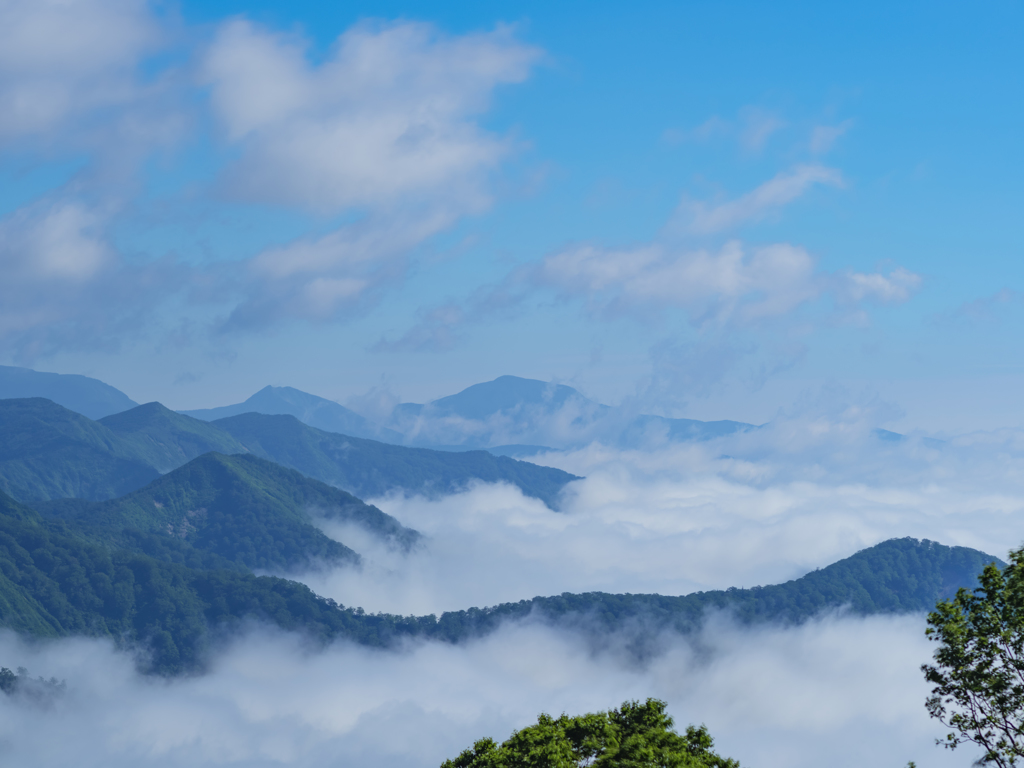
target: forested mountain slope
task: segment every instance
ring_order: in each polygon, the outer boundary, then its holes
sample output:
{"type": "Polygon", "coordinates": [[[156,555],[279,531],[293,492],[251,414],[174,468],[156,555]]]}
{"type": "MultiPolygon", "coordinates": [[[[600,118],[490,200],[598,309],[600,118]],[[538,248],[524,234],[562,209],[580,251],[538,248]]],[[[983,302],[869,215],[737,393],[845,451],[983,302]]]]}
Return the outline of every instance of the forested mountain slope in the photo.
{"type": "Polygon", "coordinates": [[[159,472],[139,455],[134,445],[115,434],[101,424],[43,398],[0,400],[0,490],[22,501],[31,501],[71,497],[94,499],[112,498],[138,488],[159,476],[159,472]]]}
{"type": "Polygon", "coordinates": [[[100,423],[132,447],[137,457],[164,474],[203,454],[213,451],[225,454],[245,453],[247,449],[230,435],[206,422],[174,412],[157,402],[152,402],[100,419],[100,423]]]}
{"type": "MultiPolygon", "coordinates": [[[[667,630],[688,633],[699,629],[708,611],[729,611],[741,623],[799,623],[827,611],[846,608],[860,615],[924,611],[959,586],[972,587],[981,568],[995,559],[975,550],[907,539],[887,541],[837,563],[781,585],[699,593],[678,597],[654,595],[568,594],[418,618],[368,614],[317,596],[303,585],[284,579],[254,576],[237,563],[209,556],[189,556],[194,544],[165,531],[145,535],[169,543],[154,556],[131,546],[137,539],[109,535],[110,528],[81,526],[75,521],[48,519],[0,494],[0,625],[33,636],[91,635],[111,637],[124,646],[145,648],[140,664],[151,671],[168,674],[202,668],[205,650],[215,632],[251,617],[323,640],[346,638],[362,644],[386,646],[405,636],[460,642],[491,633],[504,622],[528,618],[587,634],[598,641],[621,632],[634,652],[644,654],[667,630]]],[[[143,513],[148,497],[135,499],[143,513]]]]}
{"type": "Polygon", "coordinates": [[[376,496],[392,491],[438,495],[462,489],[473,481],[506,482],[554,507],[563,488],[576,477],[563,471],[480,452],[448,452],[398,446],[314,429],[287,415],[273,416],[251,413],[209,423],[170,411],[158,403],[149,403],[95,422],[42,398],[0,401],[0,489],[22,501],[78,498],[99,501],[123,495],[209,451],[224,453],[253,453],[360,496],[376,496]]]}
{"type": "Polygon", "coordinates": [[[322,639],[344,636],[367,645],[385,645],[397,634],[418,634],[418,620],[393,617],[373,617],[342,609],[296,582],[224,569],[200,569],[166,561],[90,539],[59,521],[47,521],[0,493],[0,625],[33,637],[89,636],[113,638],[121,647],[140,649],[139,664],[144,670],[166,675],[201,669],[214,630],[252,618],[322,639]]]}
{"type": "Polygon", "coordinates": [[[186,543],[193,548],[251,570],[289,570],[312,567],[321,562],[329,564],[359,563],[359,556],[349,548],[327,537],[313,524],[318,517],[354,523],[397,548],[408,549],[420,538],[417,532],[403,527],[393,518],[345,492],[268,461],[250,455],[228,456],[209,452],[138,490],[118,499],[93,503],[59,501],[41,505],[48,516],[65,520],[92,537],[130,547],[134,537],[129,533],[162,534],[186,543]]]}

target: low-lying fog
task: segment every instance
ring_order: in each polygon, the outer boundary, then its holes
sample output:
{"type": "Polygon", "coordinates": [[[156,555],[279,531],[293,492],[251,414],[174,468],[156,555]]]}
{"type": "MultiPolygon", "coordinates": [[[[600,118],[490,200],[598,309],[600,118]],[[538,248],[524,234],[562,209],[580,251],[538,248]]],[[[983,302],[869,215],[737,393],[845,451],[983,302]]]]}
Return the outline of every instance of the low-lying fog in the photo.
{"type": "Polygon", "coordinates": [[[316,652],[294,637],[255,628],[222,651],[209,675],[167,682],[135,675],[129,658],[99,641],[60,641],[29,650],[8,635],[0,637],[2,658],[40,673],[67,679],[67,692],[47,707],[0,696],[0,749],[6,765],[90,768],[195,768],[199,766],[395,768],[434,768],[486,734],[500,739],[534,720],[540,711],[577,713],[607,708],[630,698],[663,697],[680,728],[691,722],[708,724],[720,751],[753,768],[798,768],[888,766],[903,768],[909,759],[928,766],[969,765],[968,753],[946,754],[932,744],[938,732],[923,711],[926,688],[917,667],[929,656],[920,617],[866,619],[830,618],[795,629],[736,630],[725,624],[711,625],[697,641],[668,638],[667,650],[642,668],[612,649],[593,656],[574,635],[531,625],[508,626],[492,636],[457,647],[439,643],[418,643],[396,651],[370,650],[343,642],[316,652]]]}
{"type": "MultiPolygon", "coordinates": [[[[459,646],[423,641],[392,651],[369,650],[341,641],[324,650],[305,646],[301,639],[255,626],[215,653],[209,675],[166,681],[136,676],[130,658],[100,641],[72,640],[27,647],[9,635],[0,637],[0,664],[67,679],[67,692],[48,707],[0,697],[0,752],[6,764],[29,766],[367,766],[435,766],[486,734],[501,740],[543,711],[577,713],[613,707],[630,698],[663,697],[678,725],[706,722],[721,751],[754,768],[842,766],[968,765],[976,756],[968,750],[948,754],[933,744],[944,730],[924,713],[926,687],[918,667],[931,656],[922,616],[852,618],[839,614],[796,628],[737,629],[719,615],[697,639],[665,635],[662,652],[642,667],[612,644],[600,653],[574,634],[531,623],[506,625],[494,635],[459,646]]],[[[373,502],[428,537],[426,543],[409,557],[380,549],[356,529],[326,528],[366,555],[366,567],[300,575],[319,592],[367,610],[423,614],[570,591],[657,592],[665,594],[784,581],[896,535],[971,546],[1002,557],[1024,538],[1024,436],[1012,432],[971,436],[946,442],[878,440],[853,414],[793,420],[728,440],[622,453],[599,447],[537,459],[587,478],[571,486],[558,513],[506,486],[481,485],[444,499],[389,497],[373,502]]]]}
{"type": "Polygon", "coordinates": [[[1024,435],[1014,432],[971,436],[944,443],[917,439],[883,441],[857,423],[801,419],[720,441],[664,447],[655,451],[617,452],[598,446],[571,453],[549,453],[534,459],[587,478],[570,484],[559,514],[509,486],[481,485],[436,501],[417,496],[376,499],[372,503],[429,537],[423,546],[407,556],[385,550],[358,529],[329,524],[323,529],[365,555],[365,567],[298,575],[319,593],[371,611],[426,614],[572,591],[647,592],[670,594],[783,582],[892,537],[909,536],[976,548],[999,557],[1024,540],[1024,435]]]}

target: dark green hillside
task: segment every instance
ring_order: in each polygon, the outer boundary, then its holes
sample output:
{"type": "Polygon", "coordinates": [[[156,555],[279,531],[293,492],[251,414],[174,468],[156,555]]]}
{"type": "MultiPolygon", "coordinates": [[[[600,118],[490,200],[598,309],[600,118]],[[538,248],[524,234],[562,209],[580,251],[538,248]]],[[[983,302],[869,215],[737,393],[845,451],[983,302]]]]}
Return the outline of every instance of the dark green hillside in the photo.
{"type": "Polygon", "coordinates": [[[138,456],[133,446],[100,424],[44,398],[0,400],[0,490],[23,502],[70,497],[93,499],[112,498],[138,488],[159,476],[158,472],[138,456]]]}
{"type": "Polygon", "coordinates": [[[578,478],[560,470],[493,455],[485,451],[449,452],[399,446],[317,430],[303,424],[293,417],[249,413],[214,421],[213,425],[229,433],[254,454],[296,469],[310,476],[345,489],[363,498],[381,495],[396,489],[408,492],[441,495],[460,490],[475,479],[490,482],[506,482],[518,486],[525,495],[540,499],[553,508],[557,506],[558,496],[567,483],[578,478]]]}
{"type": "Polygon", "coordinates": [[[225,454],[245,453],[247,449],[230,435],[204,421],[174,412],[157,402],[151,402],[99,420],[101,424],[133,447],[136,456],[161,472],[168,472],[203,454],[213,451],[225,454]]]}
{"type": "MultiPolygon", "coordinates": [[[[531,616],[599,638],[618,630],[633,635],[632,647],[641,654],[663,629],[691,632],[699,628],[708,610],[731,610],[742,623],[799,623],[826,611],[846,606],[859,615],[927,610],[959,586],[971,587],[984,564],[995,559],[974,550],[906,539],[889,541],[785,584],[746,590],[728,590],[673,597],[653,595],[570,594],[420,618],[365,614],[361,609],[344,608],[293,581],[247,573],[236,563],[226,569],[217,555],[198,552],[190,542],[191,532],[181,539],[158,531],[170,510],[187,511],[209,498],[218,503],[216,490],[242,481],[261,490],[234,501],[290,503],[338,499],[339,492],[308,480],[311,490],[281,491],[281,473],[297,475],[254,458],[211,455],[187,464],[188,483],[182,474],[172,486],[153,485],[120,508],[107,504],[78,504],[80,516],[100,508],[108,525],[130,523],[157,530],[152,533],[128,529],[112,540],[109,528],[74,525],[80,520],[51,520],[0,494],[0,625],[37,638],[76,635],[110,637],[123,646],[145,648],[141,664],[151,671],[168,674],[200,669],[213,636],[248,619],[258,619],[323,640],[346,638],[366,645],[387,646],[403,636],[458,642],[494,631],[502,622],[531,616]],[[155,506],[156,488],[165,492],[162,509],[155,506]],[[156,557],[139,550],[144,546],[157,547],[156,557]]],[[[243,521],[250,531],[266,521],[243,521]]]]}
{"type": "Polygon", "coordinates": [[[699,629],[708,610],[726,610],[742,623],[800,623],[825,611],[847,608],[855,615],[896,614],[932,610],[938,600],[950,597],[960,587],[972,587],[985,565],[998,559],[977,550],[906,538],[888,540],[829,566],[783,584],[747,589],[701,592],[676,597],[651,594],[566,593],[556,597],[542,597],[482,609],[445,613],[440,619],[438,634],[453,640],[491,631],[504,621],[534,616],[562,625],[604,631],[628,628],[645,632],[669,629],[686,633],[699,629]]]}
{"type": "Polygon", "coordinates": [[[298,583],[281,579],[223,570],[198,570],[87,540],[58,521],[46,521],[0,493],[0,625],[36,638],[81,635],[112,638],[123,647],[138,647],[145,650],[140,662],[146,670],[169,675],[201,668],[204,654],[217,627],[233,626],[250,617],[291,630],[300,630],[315,638],[327,639],[342,636],[367,645],[385,645],[397,636],[421,633],[433,620],[363,615],[361,611],[345,610],[298,583]]]}
{"type": "Polygon", "coordinates": [[[229,456],[211,453],[198,458],[134,492],[118,499],[84,505],[80,502],[57,502],[43,507],[49,514],[69,520],[94,536],[113,540],[122,546],[130,546],[129,531],[165,536],[183,541],[196,550],[212,554],[248,569],[293,569],[314,566],[318,561],[358,563],[358,554],[324,535],[312,522],[316,516],[358,523],[395,545],[408,548],[419,538],[416,532],[402,527],[397,521],[347,493],[308,478],[295,471],[249,455],[229,456]]]}

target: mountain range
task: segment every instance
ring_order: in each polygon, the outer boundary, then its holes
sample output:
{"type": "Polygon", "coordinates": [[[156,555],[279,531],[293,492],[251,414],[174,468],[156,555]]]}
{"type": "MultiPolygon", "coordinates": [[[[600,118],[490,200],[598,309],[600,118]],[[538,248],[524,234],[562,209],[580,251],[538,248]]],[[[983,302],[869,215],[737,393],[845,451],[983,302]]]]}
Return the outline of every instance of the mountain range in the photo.
{"type": "Polygon", "coordinates": [[[404,437],[397,432],[377,425],[351,410],[333,401],[303,392],[291,387],[280,387],[266,386],[242,403],[212,408],[179,412],[204,421],[212,421],[248,413],[257,413],[269,415],[291,415],[303,423],[324,431],[400,444],[404,437]]]}
{"type": "Polygon", "coordinates": [[[39,372],[22,367],[0,366],[0,399],[40,397],[46,398],[89,418],[96,419],[130,409],[138,404],[116,388],[96,379],[76,374],[62,374],[39,372]]]}
{"type": "MultiPolygon", "coordinates": [[[[397,445],[455,452],[484,449],[495,455],[523,459],[551,450],[571,450],[596,442],[623,449],[645,449],[675,442],[709,440],[760,428],[752,424],[730,420],[706,421],[646,414],[629,405],[614,407],[598,403],[567,385],[505,375],[427,403],[400,403],[379,424],[337,402],[285,386],[266,386],[241,403],[179,412],[201,421],[212,422],[249,413],[290,416],[321,431],[397,445]]],[[[88,377],[38,373],[25,368],[0,368],[0,395],[11,391],[10,397],[42,396],[92,418],[99,418],[130,409],[135,403],[112,387],[88,377]]],[[[905,436],[878,428],[872,432],[881,441],[902,441],[905,436]]],[[[925,438],[926,443],[936,448],[942,443],[925,438]]]]}
{"type": "Polygon", "coordinates": [[[43,398],[0,400],[0,489],[23,503],[73,497],[94,501],[110,499],[138,489],[165,473],[211,450],[226,454],[251,453],[362,497],[377,496],[390,492],[419,493],[435,496],[459,490],[474,482],[506,482],[554,507],[564,486],[576,478],[565,472],[479,451],[452,453],[400,446],[325,432],[303,424],[292,416],[272,416],[250,413],[207,423],[169,410],[155,402],[94,421],[43,398]]]}
{"type": "MultiPolygon", "coordinates": [[[[258,620],[323,641],[339,638],[385,648],[406,637],[421,637],[456,643],[492,632],[504,622],[528,618],[583,633],[598,645],[621,633],[628,649],[642,657],[658,646],[667,630],[686,634],[699,630],[710,611],[725,612],[741,623],[801,623],[827,611],[848,610],[860,615],[924,611],[959,587],[972,587],[984,565],[997,559],[976,550],[908,539],[888,541],[783,585],[708,592],[676,597],[657,595],[566,594],[422,617],[372,614],[318,596],[299,582],[252,573],[243,558],[229,556],[242,550],[280,552],[277,536],[259,537],[258,529],[278,513],[269,506],[249,514],[231,514],[223,496],[240,477],[269,489],[282,487],[281,470],[270,470],[258,460],[245,468],[216,456],[199,459],[189,472],[177,471],[118,503],[70,509],[51,508],[46,516],[0,493],[0,625],[31,637],[108,636],[127,649],[136,649],[142,670],[167,675],[202,670],[214,639],[246,621],[258,620]],[[215,505],[190,518],[187,511],[199,500],[215,505]],[[206,536],[207,525],[217,529],[217,536],[206,536]],[[248,538],[252,547],[239,545],[239,538],[248,538]]],[[[400,539],[416,536],[382,514],[375,519],[400,539]]],[[[284,500],[286,510],[279,525],[296,525],[302,516],[284,500]]],[[[315,539],[294,539],[299,551],[320,546],[315,539]]],[[[351,562],[355,555],[345,548],[339,555],[351,562]]],[[[315,486],[310,493],[328,493],[315,486]]],[[[265,497],[252,501],[257,509],[265,497]]]]}
{"type": "MultiPolygon", "coordinates": [[[[803,622],[826,611],[846,610],[861,615],[926,611],[960,587],[973,587],[982,568],[997,559],[976,550],[911,539],[890,540],[785,584],[678,596],[593,593],[559,595],[419,617],[368,613],[316,595],[302,583],[259,572],[291,573],[318,568],[359,568],[361,553],[320,530],[327,519],[355,526],[399,555],[427,543],[421,535],[358,497],[398,492],[443,495],[477,482],[508,482],[555,508],[562,490],[574,475],[478,450],[444,451],[394,444],[315,428],[291,413],[267,414],[245,411],[205,421],[150,403],[92,418],[41,396],[0,400],[0,625],[31,637],[103,636],[137,652],[142,669],[168,675],[201,670],[217,637],[251,620],[261,621],[323,641],[341,637],[383,648],[406,636],[458,642],[492,632],[504,622],[530,619],[584,633],[598,644],[620,634],[640,657],[657,647],[665,632],[697,632],[710,612],[725,612],[742,624],[803,622]]],[[[626,423],[620,436],[652,429],[694,440],[753,427],[732,422],[690,422],[620,414],[583,398],[573,389],[507,376],[430,404],[399,406],[399,418],[415,421],[414,434],[430,423],[488,425],[548,413],[556,424],[588,430],[596,424],[626,423]]],[[[125,403],[94,380],[37,378],[15,372],[7,377],[23,388],[37,381],[67,402],[97,408],[125,403]]],[[[288,388],[268,388],[256,405],[284,397],[296,408],[310,403],[288,388]]],[[[344,412],[325,406],[301,411],[302,418],[346,418],[344,412]]],[[[481,441],[514,434],[496,429],[475,434],[481,441]]]]}
{"type": "Polygon", "coordinates": [[[505,375],[489,382],[472,385],[460,392],[425,404],[407,403],[398,404],[381,426],[333,401],[289,387],[267,386],[240,404],[180,412],[208,422],[249,412],[271,415],[287,414],[321,430],[398,444],[444,450],[486,449],[498,455],[529,456],[548,450],[580,447],[596,440],[620,447],[633,448],[673,441],[705,440],[755,428],[753,424],[731,421],[706,422],[635,413],[626,408],[615,408],[592,401],[570,386],[505,375]]]}

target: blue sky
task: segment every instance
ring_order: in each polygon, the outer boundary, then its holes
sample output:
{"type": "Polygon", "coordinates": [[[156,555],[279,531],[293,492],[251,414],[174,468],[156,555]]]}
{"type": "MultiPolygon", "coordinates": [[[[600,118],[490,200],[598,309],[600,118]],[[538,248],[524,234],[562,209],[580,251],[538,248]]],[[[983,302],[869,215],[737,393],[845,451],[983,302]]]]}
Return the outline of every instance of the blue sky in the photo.
{"type": "Polygon", "coordinates": [[[238,401],[268,383],[290,385],[345,402],[376,387],[404,400],[424,401],[506,373],[570,383],[597,399],[672,415],[761,421],[827,394],[875,408],[884,427],[939,433],[1021,425],[1021,249],[1022,6],[1016,2],[861,4],[779,3],[366,3],[185,2],[173,5],[116,0],[78,0],[64,4],[7,0],[0,8],[0,200],[0,362],[98,376],[140,401],[156,399],[179,409],[238,401]]]}

